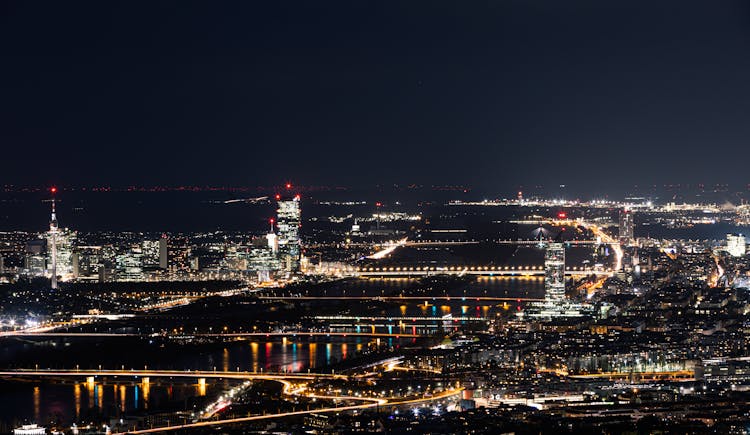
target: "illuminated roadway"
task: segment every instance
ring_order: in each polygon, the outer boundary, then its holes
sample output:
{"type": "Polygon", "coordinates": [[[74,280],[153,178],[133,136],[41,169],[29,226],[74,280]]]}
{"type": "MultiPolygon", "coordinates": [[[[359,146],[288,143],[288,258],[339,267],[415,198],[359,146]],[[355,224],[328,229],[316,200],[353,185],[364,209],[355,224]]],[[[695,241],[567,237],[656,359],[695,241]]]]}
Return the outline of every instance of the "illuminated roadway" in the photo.
{"type": "MultiPolygon", "coordinates": [[[[459,275],[489,275],[494,276],[545,275],[543,266],[514,266],[510,267],[484,266],[450,266],[440,267],[430,266],[428,267],[373,267],[361,268],[352,272],[352,276],[378,276],[382,277],[393,276],[413,276],[438,274],[459,275]]],[[[615,268],[606,270],[600,270],[584,268],[567,268],[565,274],[569,276],[593,274],[611,276],[622,267],[623,252],[619,241],[603,231],[599,225],[587,222],[581,219],[576,220],[566,219],[549,219],[538,222],[561,226],[581,226],[591,231],[599,239],[595,240],[569,240],[563,242],[569,245],[591,244],[589,245],[604,244],[611,245],[615,255],[615,268]]],[[[405,246],[434,246],[481,243],[475,240],[463,241],[459,240],[453,241],[428,240],[422,241],[409,241],[406,238],[386,244],[384,248],[367,258],[374,259],[382,259],[394,252],[397,248],[405,246]]],[[[487,242],[504,244],[533,245],[539,244],[540,240],[501,240],[487,240],[487,242]]]]}
{"type": "Polygon", "coordinates": [[[404,238],[401,240],[387,244],[385,248],[368,257],[368,258],[373,259],[382,259],[386,257],[396,250],[397,248],[405,245],[408,239],[404,238]]]}
{"type": "Polygon", "coordinates": [[[320,408],[311,410],[296,411],[236,418],[205,421],[147,429],[130,431],[122,433],[137,434],[154,433],[184,429],[239,423],[301,415],[348,411],[363,409],[384,405],[393,406],[401,406],[421,403],[444,399],[460,393],[461,388],[446,391],[427,397],[412,399],[400,399],[334,395],[330,396],[311,393],[305,393],[306,386],[295,386],[291,381],[298,380],[337,379],[349,379],[345,375],[322,374],[299,374],[295,373],[275,374],[263,374],[243,372],[189,371],[161,370],[15,370],[13,371],[0,371],[0,377],[12,377],[45,376],[49,377],[70,376],[85,377],[108,376],[139,377],[143,378],[158,377],[222,378],[249,380],[267,380],[279,382],[283,385],[283,393],[287,395],[300,395],[310,398],[329,400],[342,400],[364,402],[360,404],[337,407],[320,408]]]}
{"type": "Polygon", "coordinates": [[[581,220],[572,221],[568,220],[564,220],[560,221],[554,221],[555,223],[568,224],[572,223],[580,225],[592,231],[595,235],[601,239],[602,243],[611,245],[615,255],[615,265],[614,270],[619,271],[622,267],[623,250],[622,249],[619,242],[600,228],[600,226],[581,220]]]}
{"type": "MultiPolygon", "coordinates": [[[[458,394],[463,390],[459,388],[454,390],[448,390],[432,396],[418,399],[402,400],[398,400],[367,398],[352,396],[328,396],[312,394],[306,394],[307,397],[322,399],[349,400],[366,401],[359,405],[355,405],[336,407],[321,408],[312,410],[285,412],[284,413],[260,415],[245,417],[220,420],[204,421],[180,425],[168,426],[157,428],[130,431],[121,433],[113,433],[113,435],[126,434],[138,434],[155,433],[176,430],[221,425],[249,422],[258,420],[271,419],[310,414],[315,414],[366,409],[378,406],[401,406],[421,403],[444,399],[458,394]]],[[[285,393],[288,393],[288,384],[283,382],[285,393]]]]}

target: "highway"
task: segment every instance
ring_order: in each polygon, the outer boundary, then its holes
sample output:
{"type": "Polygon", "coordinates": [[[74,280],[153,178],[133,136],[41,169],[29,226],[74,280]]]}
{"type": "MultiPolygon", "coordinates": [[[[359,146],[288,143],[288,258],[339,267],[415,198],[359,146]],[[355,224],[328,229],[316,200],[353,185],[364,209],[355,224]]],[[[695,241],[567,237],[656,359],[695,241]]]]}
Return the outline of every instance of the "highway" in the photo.
{"type": "MultiPolygon", "coordinates": [[[[600,238],[603,243],[611,245],[615,256],[615,264],[613,270],[618,271],[622,268],[623,251],[619,242],[614,238],[605,232],[597,225],[581,220],[572,221],[592,231],[596,236],[600,238]]],[[[554,221],[561,223],[570,223],[571,221],[554,221]]]]}

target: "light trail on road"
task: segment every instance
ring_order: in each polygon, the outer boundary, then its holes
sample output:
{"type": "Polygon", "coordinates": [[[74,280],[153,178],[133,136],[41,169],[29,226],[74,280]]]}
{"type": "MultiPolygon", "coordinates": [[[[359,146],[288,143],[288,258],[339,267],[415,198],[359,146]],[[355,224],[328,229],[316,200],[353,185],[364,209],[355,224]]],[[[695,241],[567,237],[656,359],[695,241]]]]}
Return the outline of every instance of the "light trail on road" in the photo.
{"type": "Polygon", "coordinates": [[[387,247],[380,251],[379,251],[372,255],[367,258],[371,259],[382,259],[388,256],[398,248],[405,245],[407,241],[407,237],[388,245],[387,247]]]}

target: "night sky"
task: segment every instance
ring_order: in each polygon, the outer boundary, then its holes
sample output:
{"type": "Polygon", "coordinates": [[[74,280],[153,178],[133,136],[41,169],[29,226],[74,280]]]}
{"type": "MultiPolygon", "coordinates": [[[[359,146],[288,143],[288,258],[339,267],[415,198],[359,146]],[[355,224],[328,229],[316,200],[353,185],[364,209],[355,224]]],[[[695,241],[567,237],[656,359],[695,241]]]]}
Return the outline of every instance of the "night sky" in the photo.
{"type": "Polygon", "coordinates": [[[750,3],[743,1],[454,1],[307,1],[42,2],[16,1],[0,3],[0,183],[89,185],[220,184],[265,185],[291,179],[301,184],[462,183],[473,185],[564,184],[599,187],[654,183],[748,183],[747,164],[750,153],[750,3]]]}

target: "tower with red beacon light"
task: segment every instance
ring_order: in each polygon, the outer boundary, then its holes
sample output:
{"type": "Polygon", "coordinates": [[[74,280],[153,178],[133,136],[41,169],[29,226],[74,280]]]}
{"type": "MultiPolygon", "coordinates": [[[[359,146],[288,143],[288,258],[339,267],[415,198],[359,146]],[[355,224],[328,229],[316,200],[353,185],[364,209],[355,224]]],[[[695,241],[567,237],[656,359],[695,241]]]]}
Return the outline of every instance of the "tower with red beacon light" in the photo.
{"type": "Polygon", "coordinates": [[[49,228],[51,244],[50,250],[51,262],[51,289],[57,289],[57,240],[58,224],[56,214],[56,199],[55,195],[58,189],[54,186],[50,188],[51,197],[51,207],[50,230],[49,228]]]}

